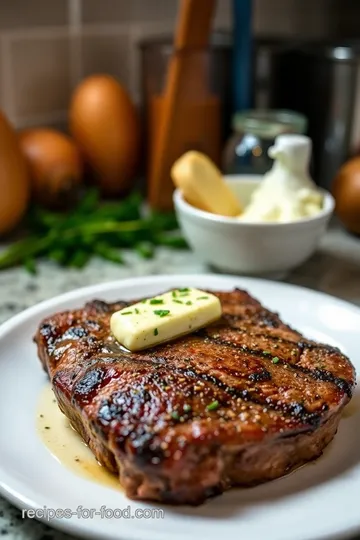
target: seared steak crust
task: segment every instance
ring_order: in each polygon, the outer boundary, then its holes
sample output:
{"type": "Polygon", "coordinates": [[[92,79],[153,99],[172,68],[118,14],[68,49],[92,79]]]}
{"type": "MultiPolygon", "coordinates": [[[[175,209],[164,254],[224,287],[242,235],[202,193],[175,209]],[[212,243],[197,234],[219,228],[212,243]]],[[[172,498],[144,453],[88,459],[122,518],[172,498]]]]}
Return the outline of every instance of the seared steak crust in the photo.
{"type": "Polygon", "coordinates": [[[130,353],[123,350],[110,334],[109,321],[111,313],[129,304],[122,302],[110,304],[96,300],[87,304],[83,309],[54,314],[42,322],[35,337],[40,358],[49,376],[60,408],[91,449],[100,463],[117,474],[129,497],[167,502],[175,504],[197,504],[235,485],[249,486],[277,478],[319,456],[336,433],[342,410],[351,397],[355,382],[355,371],[350,361],[336,348],[308,340],[281,321],[278,315],[266,309],[246,292],[237,289],[231,292],[216,292],[223,306],[223,317],[221,321],[193,334],[139,353],[130,353]]]}

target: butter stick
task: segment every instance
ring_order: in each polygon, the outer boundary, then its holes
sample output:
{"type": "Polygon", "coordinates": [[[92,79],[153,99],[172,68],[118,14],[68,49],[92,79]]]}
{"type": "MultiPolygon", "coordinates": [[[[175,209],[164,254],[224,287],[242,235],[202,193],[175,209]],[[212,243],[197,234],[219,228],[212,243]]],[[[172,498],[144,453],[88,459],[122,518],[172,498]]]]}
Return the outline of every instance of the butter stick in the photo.
{"type": "Polygon", "coordinates": [[[239,216],[242,212],[240,203],[225,182],[219,170],[208,157],[201,153],[196,151],[189,151],[176,161],[173,166],[171,172],[172,179],[176,187],[181,190],[186,200],[192,205],[202,210],[216,214],[231,217],[239,216]]]}

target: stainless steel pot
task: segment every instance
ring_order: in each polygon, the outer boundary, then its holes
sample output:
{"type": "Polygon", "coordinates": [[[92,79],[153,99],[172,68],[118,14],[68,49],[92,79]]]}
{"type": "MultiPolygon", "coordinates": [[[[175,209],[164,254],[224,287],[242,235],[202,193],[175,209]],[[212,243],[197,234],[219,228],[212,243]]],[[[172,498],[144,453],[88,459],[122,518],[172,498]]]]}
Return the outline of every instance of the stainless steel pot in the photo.
{"type": "Polygon", "coordinates": [[[268,101],[273,108],[289,108],[305,115],[308,120],[308,134],[312,138],[314,151],[313,160],[313,175],[318,184],[325,188],[329,188],[338,170],[344,161],[360,149],[360,47],[359,43],[343,44],[328,44],[312,43],[312,44],[287,47],[277,52],[276,59],[272,64],[271,83],[268,89],[268,101]]]}

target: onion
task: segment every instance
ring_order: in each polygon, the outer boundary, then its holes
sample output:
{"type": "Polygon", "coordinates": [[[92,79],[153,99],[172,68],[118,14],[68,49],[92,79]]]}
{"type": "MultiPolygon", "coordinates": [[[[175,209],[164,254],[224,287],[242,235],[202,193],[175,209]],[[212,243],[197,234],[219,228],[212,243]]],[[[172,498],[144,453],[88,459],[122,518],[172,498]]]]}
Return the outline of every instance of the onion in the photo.
{"type": "Polygon", "coordinates": [[[93,174],[95,182],[106,196],[114,196],[123,195],[130,190],[137,170],[140,146],[140,129],[137,112],[125,88],[113,78],[107,75],[93,75],[82,81],[76,89],[72,98],[69,111],[70,131],[82,153],[93,174]]]}
{"type": "Polygon", "coordinates": [[[16,133],[10,124],[2,113],[0,113],[0,235],[10,232],[21,220],[27,209],[29,200],[30,188],[26,165],[19,147],[16,133]]]}
{"type": "Polygon", "coordinates": [[[72,199],[82,179],[82,165],[80,153],[74,142],[68,136],[58,131],[46,128],[25,130],[19,134],[20,147],[27,161],[34,199],[39,203],[49,207],[62,207],[67,205],[72,199]]]}
{"type": "Polygon", "coordinates": [[[332,185],[332,193],[336,202],[336,207],[335,212],[346,228],[351,232],[358,234],[360,234],[360,157],[355,157],[344,164],[339,171],[332,185]]]}

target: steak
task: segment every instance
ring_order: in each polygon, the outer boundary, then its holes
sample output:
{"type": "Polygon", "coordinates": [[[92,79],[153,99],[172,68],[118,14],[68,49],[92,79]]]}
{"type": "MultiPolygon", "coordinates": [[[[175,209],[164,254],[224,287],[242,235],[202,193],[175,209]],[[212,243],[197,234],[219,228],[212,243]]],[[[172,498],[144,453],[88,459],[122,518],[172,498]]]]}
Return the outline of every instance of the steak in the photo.
{"type": "Polygon", "coordinates": [[[110,334],[110,317],[113,312],[133,303],[119,302],[110,304],[97,300],[88,303],[81,309],[54,314],[40,324],[35,339],[41,361],[50,378],[59,407],[90,448],[99,462],[117,475],[129,498],[196,505],[234,486],[251,486],[278,478],[320,456],[336,433],[343,409],[351,398],[355,382],[355,370],[348,358],[336,348],[309,340],[281,321],[278,315],[265,308],[245,291],[236,289],[230,292],[213,292],[221,301],[224,316],[220,321],[192,334],[145,351],[130,354],[110,334]]]}

